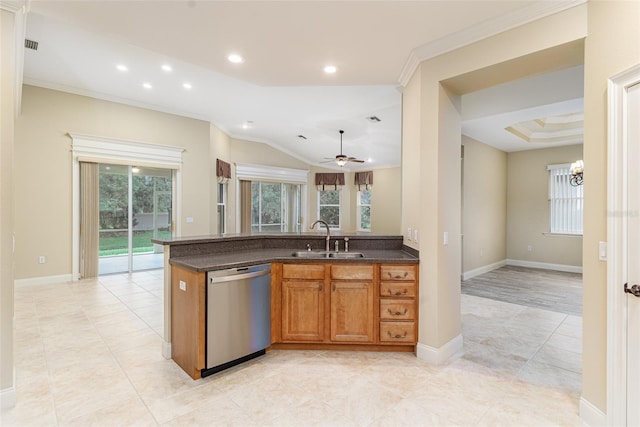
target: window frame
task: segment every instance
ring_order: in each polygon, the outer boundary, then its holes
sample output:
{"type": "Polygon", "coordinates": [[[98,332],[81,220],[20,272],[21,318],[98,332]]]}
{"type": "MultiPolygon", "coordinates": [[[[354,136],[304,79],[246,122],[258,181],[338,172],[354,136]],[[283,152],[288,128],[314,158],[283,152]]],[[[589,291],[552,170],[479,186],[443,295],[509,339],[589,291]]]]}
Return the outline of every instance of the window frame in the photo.
{"type": "Polygon", "coordinates": [[[218,211],[218,234],[226,234],[227,232],[228,220],[227,222],[228,192],[228,183],[224,182],[218,182],[218,197],[216,202],[218,211]],[[219,212],[222,206],[222,216],[219,212]],[[222,221],[222,232],[220,226],[222,221]]]}
{"type": "Polygon", "coordinates": [[[329,207],[336,206],[338,207],[338,225],[336,226],[328,223],[330,230],[341,230],[342,220],[342,191],[337,189],[332,189],[330,190],[317,190],[317,218],[322,220],[320,212],[322,207],[329,206],[329,207]],[[320,196],[324,192],[334,192],[334,191],[338,193],[338,204],[321,204],[320,196]]]}
{"type": "Polygon", "coordinates": [[[357,216],[357,230],[365,232],[371,232],[371,207],[372,189],[367,189],[365,190],[358,190],[356,194],[356,200],[357,210],[356,208],[357,216]],[[369,228],[362,228],[362,207],[369,207],[369,228]],[[361,195],[365,192],[369,192],[369,203],[363,205],[361,195]]]}
{"type": "Polygon", "coordinates": [[[560,164],[548,165],[547,169],[549,173],[548,180],[549,225],[547,235],[559,235],[581,237],[584,231],[584,194],[583,185],[577,186],[570,185],[571,171],[571,164],[560,164]],[[562,214],[580,215],[580,217],[557,217],[562,214]]]}

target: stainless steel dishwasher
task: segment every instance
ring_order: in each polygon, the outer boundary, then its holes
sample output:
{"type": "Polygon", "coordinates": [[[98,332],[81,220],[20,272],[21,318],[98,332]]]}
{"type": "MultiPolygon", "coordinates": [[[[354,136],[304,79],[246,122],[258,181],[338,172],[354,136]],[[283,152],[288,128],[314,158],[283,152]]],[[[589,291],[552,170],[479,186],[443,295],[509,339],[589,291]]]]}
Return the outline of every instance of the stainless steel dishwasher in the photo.
{"type": "Polygon", "coordinates": [[[263,264],[254,266],[207,272],[207,294],[206,369],[201,372],[203,376],[209,375],[263,354],[271,344],[270,289],[270,264],[263,264]]]}

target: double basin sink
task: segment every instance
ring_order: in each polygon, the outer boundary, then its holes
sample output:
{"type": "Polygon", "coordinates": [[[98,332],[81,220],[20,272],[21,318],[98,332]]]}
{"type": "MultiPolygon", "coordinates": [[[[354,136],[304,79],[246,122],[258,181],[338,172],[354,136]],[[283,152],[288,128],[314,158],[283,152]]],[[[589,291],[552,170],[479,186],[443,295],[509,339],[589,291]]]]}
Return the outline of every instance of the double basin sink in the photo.
{"type": "Polygon", "coordinates": [[[346,259],[363,258],[364,254],[360,252],[347,252],[307,251],[297,251],[292,253],[292,257],[307,258],[325,258],[342,259],[346,259]]]}

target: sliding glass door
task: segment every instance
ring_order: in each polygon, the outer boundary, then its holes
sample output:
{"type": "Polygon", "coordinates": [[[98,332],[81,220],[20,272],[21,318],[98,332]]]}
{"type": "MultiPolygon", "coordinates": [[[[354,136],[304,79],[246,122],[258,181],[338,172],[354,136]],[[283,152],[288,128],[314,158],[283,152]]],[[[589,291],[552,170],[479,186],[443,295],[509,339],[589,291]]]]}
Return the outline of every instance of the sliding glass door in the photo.
{"type": "Polygon", "coordinates": [[[172,195],[172,170],[167,169],[108,164],[99,164],[99,261],[98,274],[105,274],[137,271],[163,267],[162,246],[151,243],[151,238],[167,238],[171,237],[172,195]]]}

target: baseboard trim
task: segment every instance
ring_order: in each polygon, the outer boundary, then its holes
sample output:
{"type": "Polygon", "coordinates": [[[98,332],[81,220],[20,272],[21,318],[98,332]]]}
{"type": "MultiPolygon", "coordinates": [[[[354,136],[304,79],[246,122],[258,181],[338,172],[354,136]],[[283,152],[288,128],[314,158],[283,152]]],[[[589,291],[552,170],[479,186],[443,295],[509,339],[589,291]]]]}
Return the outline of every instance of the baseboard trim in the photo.
{"type": "Polygon", "coordinates": [[[463,273],[462,280],[468,280],[472,278],[489,272],[507,265],[507,260],[505,259],[500,261],[480,267],[463,273]]]}
{"type": "Polygon", "coordinates": [[[54,284],[59,283],[63,283],[72,281],[72,274],[65,274],[63,275],[38,277],[25,279],[16,279],[14,282],[15,287],[32,286],[54,284]]]}
{"type": "Polygon", "coordinates": [[[1,390],[0,391],[0,409],[4,410],[12,408],[16,405],[16,389],[13,387],[1,390]]]}
{"type": "Polygon", "coordinates": [[[171,343],[163,340],[162,343],[162,350],[161,348],[162,356],[166,359],[172,359],[171,343]]]}
{"type": "Polygon", "coordinates": [[[530,261],[507,259],[506,261],[506,265],[513,266],[527,267],[530,268],[552,270],[557,271],[577,273],[583,273],[583,266],[577,266],[557,264],[530,261]]]}
{"type": "Polygon", "coordinates": [[[579,404],[579,414],[582,421],[588,426],[594,427],[597,426],[607,426],[607,418],[606,414],[590,402],[581,396],[579,404]]]}
{"type": "Polygon", "coordinates": [[[430,363],[438,365],[443,364],[451,358],[459,353],[462,353],[463,347],[463,336],[460,334],[439,348],[435,348],[418,342],[417,347],[416,355],[418,359],[424,360],[430,363]]]}

